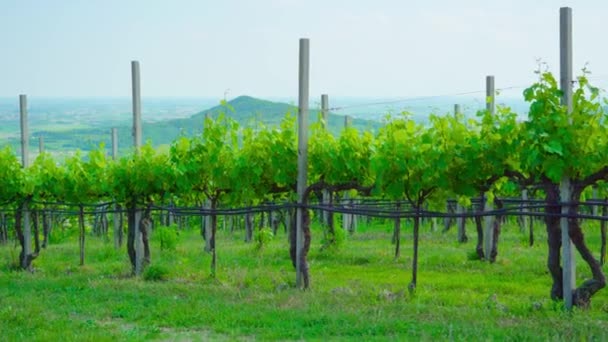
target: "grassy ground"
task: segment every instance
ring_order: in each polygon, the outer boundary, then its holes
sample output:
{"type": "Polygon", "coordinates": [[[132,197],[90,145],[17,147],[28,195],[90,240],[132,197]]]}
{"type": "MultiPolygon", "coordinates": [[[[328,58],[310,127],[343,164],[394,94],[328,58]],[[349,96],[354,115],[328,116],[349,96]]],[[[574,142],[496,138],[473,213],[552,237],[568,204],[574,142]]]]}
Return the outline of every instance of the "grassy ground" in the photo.
{"type": "MultiPolygon", "coordinates": [[[[49,246],[35,262],[35,273],[15,271],[10,266],[19,252],[13,245],[0,247],[0,335],[3,341],[38,340],[58,341],[179,340],[561,340],[608,340],[608,295],[605,289],[594,298],[590,309],[566,314],[560,304],[549,300],[550,278],[545,267],[546,243],[542,225],[536,229],[538,243],[531,248],[526,245],[527,238],[517,228],[509,227],[502,232],[498,262],[492,265],[469,258],[474,243],[456,244],[455,230],[444,234],[423,229],[418,290],[413,296],[406,289],[410,280],[411,244],[411,227],[404,228],[402,257],[394,261],[390,224],[360,227],[355,235],[349,236],[340,251],[320,252],[321,231],[315,227],[310,258],[312,288],[308,292],[294,289],[294,271],[289,260],[286,237],[282,231],[259,251],[254,243],[244,244],[242,232],[219,232],[217,279],[209,277],[210,256],[202,250],[203,242],[195,230],[180,232],[176,251],[159,251],[158,232],[153,236],[152,247],[153,266],[146,272],[149,278],[165,276],[165,281],[151,281],[130,277],[125,250],[115,251],[112,243],[100,238],[88,237],[86,266],[78,267],[78,244],[75,236],[49,246]]],[[[578,260],[578,282],[589,276],[589,270],[578,260]]],[[[598,251],[597,230],[589,231],[593,251],[598,251]]],[[[473,230],[469,225],[469,238],[474,241],[473,230]]]]}

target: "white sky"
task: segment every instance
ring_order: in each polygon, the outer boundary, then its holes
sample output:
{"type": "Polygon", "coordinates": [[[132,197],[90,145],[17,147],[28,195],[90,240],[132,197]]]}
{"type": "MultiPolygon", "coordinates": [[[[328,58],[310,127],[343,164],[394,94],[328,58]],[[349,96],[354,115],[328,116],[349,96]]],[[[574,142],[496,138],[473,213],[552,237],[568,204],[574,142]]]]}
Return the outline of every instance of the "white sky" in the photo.
{"type": "Polygon", "coordinates": [[[542,58],[557,74],[559,50],[559,7],[573,7],[575,72],[588,62],[599,84],[608,79],[608,50],[606,20],[608,16],[608,0],[556,1],[511,1],[437,0],[418,1],[294,0],[156,1],[0,0],[0,96],[15,96],[22,93],[34,96],[130,96],[130,60],[140,60],[142,75],[142,95],[147,96],[186,96],[221,97],[228,88],[230,98],[242,94],[265,97],[297,97],[298,39],[304,37],[311,39],[311,98],[324,92],[334,96],[398,97],[447,94],[484,89],[485,75],[495,74],[497,88],[531,84],[537,59],[542,58]]]}

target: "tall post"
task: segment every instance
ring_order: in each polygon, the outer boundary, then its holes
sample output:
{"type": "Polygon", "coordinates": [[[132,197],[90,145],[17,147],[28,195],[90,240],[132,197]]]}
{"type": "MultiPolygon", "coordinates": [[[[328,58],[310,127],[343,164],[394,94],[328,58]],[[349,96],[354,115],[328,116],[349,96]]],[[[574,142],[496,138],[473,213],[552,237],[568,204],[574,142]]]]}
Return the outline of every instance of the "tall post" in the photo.
{"type": "MultiPolygon", "coordinates": [[[[43,248],[46,248],[46,244],[48,241],[48,235],[49,233],[47,228],[50,227],[50,213],[44,208],[41,212],[43,232],[43,245],[42,243],[43,248]]],[[[44,139],[42,135],[41,135],[37,138],[39,138],[39,153],[40,155],[44,153],[44,139]]]]}
{"type": "Polygon", "coordinates": [[[141,103],[140,80],[140,66],[138,61],[131,61],[132,87],[132,98],[133,120],[133,135],[134,147],[138,151],[142,144],[142,136],[141,113],[141,103]]]}
{"type": "Polygon", "coordinates": [[[41,134],[38,138],[39,146],[39,154],[42,154],[44,151],[44,139],[42,135],[41,134]]]}
{"type": "Polygon", "coordinates": [[[21,144],[22,164],[23,168],[29,167],[29,133],[28,126],[27,103],[27,95],[19,95],[20,105],[20,113],[21,135],[21,144]]]}
{"type": "MultiPolygon", "coordinates": [[[[460,216],[456,219],[457,225],[458,242],[463,243],[467,242],[468,238],[466,234],[466,221],[464,216],[460,216]]],[[[459,215],[464,215],[465,211],[465,209],[460,203],[456,202],[456,214],[459,215]]]]}
{"type": "MultiPolygon", "coordinates": [[[[205,245],[204,250],[207,252],[213,252],[212,239],[214,238],[212,235],[212,219],[211,215],[206,215],[201,218],[201,223],[204,227],[204,230],[202,231],[205,241],[205,245]]],[[[207,199],[203,205],[203,208],[212,209],[212,204],[210,199],[207,199]]],[[[205,120],[203,128],[203,137],[206,133],[204,129],[206,123],[211,117],[208,111],[205,115],[205,120]]]]}
{"type": "MultiPolygon", "coordinates": [[[[358,216],[354,214],[350,214],[350,233],[354,233],[357,229],[358,216]]],[[[352,124],[353,119],[352,117],[347,115],[345,121],[346,119],[345,124],[348,126],[346,127],[350,127],[354,124],[352,124]]],[[[355,199],[350,199],[350,204],[354,204],[355,199]]]]}
{"type": "Polygon", "coordinates": [[[322,94],[321,97],[321,110],[323,122],[324,127],[327,129],[329,128],[329,104],[328,95],[326,94],[322,94]]]}
{"type": "MultiPolygon", "coordinates": [[[[297,190],[298,204],[303,205],[304,199],[304,195],[307,185],[307,174],[308,134],[309,89],[309,39],[302,38],[299,42],[299,80],[298,143],[298,167],[297,190]]],[[[303,286],[303,269],[304,263],[303,257],[304,249],[303,222],[304,210],[300,205],[297,209],[296,232],[296,284],[298,288],[303,286]]]]}
{"type": "MultiPolygon", "coordinates": [[[[572,9],[568,7],[562,7],[560,10],[560,88],[562,92],[561,104],[567,108],[568,115],[572,112],[572,82],[573,78],[572,67],[573,58],[572,49],[572,9]]],[[[573,301],[572,295],[575,288],[575,267],[574,248],[572,242],[569,237],[569,226],[567,216],[570,207],[564,204],[561,211],[564,216],[560,219],[563,261],[562,265],[563,271],[563,296],[566,309],[571,310],[573,301]]],[[[561,202],[571,202],[571,183],[568,175],[564,175],[560,182],[560,194],[561,202]]]]}
{"type": "MultiPolygon", "coordinates": [[[[138,61],[132,61],[131,64],[132,86],[132,98],[133,120],[133,144],[136,152],[138,154],[142,143],[141,120],[141,103],[140,80],[140,67],[138,61]]],[[[135,260],[135,271],[136,275],[140,275],[143,269],[143,257],[144,251],[142,235],[140,228],[140,225],[142,213],[140,209],[135,208],[134,225],[133,229],[135,230],[134,234],[135,260]]]]}
{"type": "MultiPolygon", "coordinates": [[[[487,261],[491,260],[491,256],[493,244],[494,236],[494,216],[487,215],[484,219],[485,226],[484,233],[484,254],[487,261]]],[[[486,76],[486,109],[492,116],[495,112],[495,83],[494,76],[486,76]]],[[[493,211],[493,205],[492,201],[486,201],[486,197],[484,196],[482,205],[483,205],[485,211],[493,211]]]]}
{"type": "Polygon", "coordinates": [[[348,115],[345,115],[344,118],[344,128],[347,128],[351,126],[352,124],[352,117],[348,115]]]}
{"type": "Polygon", "coordinates": [[[528,206],[529,206],[528,199],[528,190],[526,189],[522,189],[521,196],[523,204],[522,206],[522,210],[521,210],[523,215],[521,220],[522,224],[521,228],[522,232],[524,231],[527,226],[528,228],[528,222],[531,218],[528,215],[529,211],[528,206]]]}
{"type": "Polygon", "coordinates": [[[495,113],[495,80],[494,76],[490,75],[486,76],[486,110],[493,114],[495,113]]]}
{"type": "MultiPolygon", "coordinates": [[[[41,211],[41,215],[43,230],[43,235],[45,236],[45,240],[42,242],[46,241],[46,235],[47,237],[46,229],[43,227],[47,227],[50,223],[48,220],[49,218],[48,214],[46,210],[42,210],[44,211],[41,211]]],[[[44,152],[44,139],[42,135],[41,134],[38,138],[39,155],[42,155],[44,152]]]]}
{"type": "MultiPolygon", "coordinates": [[[[205,216],[202,219],[201,223],[204,224],[204,232],[203,232],[205,240],[205,246],[204,250],[207,252],[212,252],[213,246],[212,248],[211,240],[213,239],[212,234],[212,218],[209,214],[205,216]]],[[[211,200],[207,199],[204,204],[203,207],[206,209],[210,209],[212,208],[211,203],[212,205],[211,200]]]]}
{"type": "Polygon", "coordinates": [[[115,160],[118,158],[118,135],[117,128],[113,127],[115,128],[111,128],[111,134],[112,154],[112,159],[115,160]]]}
{"type": "MultiPolygon", "coordinates": [[[[466,235],[466,221],[464,217],[456,217],[457,234],[458,238],[457,236],[458,241],[462,243],[467,242],[468,239],[466,235]]],[[[465,208],[456,200],[456,214],[461,215],[465,213],[465,208]]],[[[460,104],[454,104],[454,110],[453,114],[456,120],[461,113],[461,108],[460,104]]],[[[449,222],[450,218],[445,218],[449,222]]],[[[449,202],[448,205],[449,208],[449,202]]]]}
{"type": "MultiPolygon", "coordinates": [[[[21,135],[22,166],[24,169],[29,167],[29,136],[27,110],[27,95],[19,95],[20,105],[20,113],[21,135]]],[[[29,210],[27,200],[23,205],[22,209],[23,223],[23,236],[24,240],[23,247],[23,259],[20,260],[22,268],[26,269],[30,267],[30,263],[29,259],[31,254],[31,231],[29,210]]]]}
{"type": "MultiPolygon", "coordinates": [[[[323,125],[326,130],[329,130],[329,102],[327,94],[321,94],[321,109],[323,125]]],[[[330,200],[330,193],[326,190],[322,190],[322,199],[323,205],[328,205],[330,200]]],[[[322,223],[328,225],[329,223],[329,212],[325,210],[322,213],[322,223]]]]}
{"type": "MultiPolygon", "coordinates": [[[[343,229],[351,233],[355,232],[354,231],[354,215],[345,213],[342,215],[343,229]]],[[[345,114],[344,119],[344,129],[346,129],[351,126],[351,117],[345,114]]],[[[348,193],[349,192],[344,192],[343,200],[343,204],[349,207],[346,202],[350,201],[350,197],[348,193]]]]}
{"type": "MultiPolygon", "coordinates": [[[[467,242],[468,239],[466,235],[466,219],[463,217],[457,217],[456,222],[458,237],[458,241],[462,243],[467,242]]],[[[456,200],[456,213],[459,215],[464,214],[465,208],[456,200]]],[[[461,108],[460,104],[454,104],[454,118],[458,118],[461,113],[461,108]]]]}

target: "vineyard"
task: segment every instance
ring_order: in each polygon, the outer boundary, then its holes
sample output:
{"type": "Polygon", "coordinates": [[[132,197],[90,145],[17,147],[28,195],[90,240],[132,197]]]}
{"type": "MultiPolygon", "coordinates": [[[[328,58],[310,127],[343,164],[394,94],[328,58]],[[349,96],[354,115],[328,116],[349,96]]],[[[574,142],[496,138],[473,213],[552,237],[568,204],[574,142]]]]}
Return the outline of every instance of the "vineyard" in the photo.
{"type": "MultiPolygon", "coordinates": [[[[593,272],[593,279],[586,281],[574,293],[576,305],[586,306],[593,294],[606,284],[600,264],[586,246],[579,222],[582,208],[604,206],[605,185],[608,175],[606,117],[598,90],[589,85],[584,75],[578,78],[571,116],[560,103],[561,93],[551,73],[539,73],[539,82],[524,91],[524,95],[530,106],[529,118],[523,122],[507,108],[481,110],[475,119],[466,119],[461,113],[431,117],[429,126],[423,126],[410,119],[406,113],[389,118],[377,135],[346,128],[337,138],[327,132],[322,119],[312,126],[309,139],[308,185],[302,202],[296,203],[297,143],[295,120],[289,113],[278,128],[242,129],[226,115],[206,119],[201,136],[179,138],[167,151],[156,151],[149,144],[117,160],[107,158],[103,146],[86,156],[76,154],[59,164],[44,152],[27,168],[23,169],[13,151],[6,149],[1,154],[2,201],[5,205],[2,231],[5,242],[12,233],[21,243],[20,266],[29,270],[53,231],[52,216],[74,215],[78,220],[81,265],[85,265],[85,216],[95,215],[96,225],[107,225],[107,213],[118,219],[112,232],[118,247],[122,242],[122,214],[126,215],[126,244],[134,272],[139,274],[144,266],[152,263],[148,243],[153,223],[170,225],[173,218],[207,217],[203,232],[207,250],[215,256],[218,216],[233,227],[242,217],[247,229],[247,240],[253,240],[252,214],[266,215],[275,233],[279,220],[290,232],[292,263],[296,264],[294,208],[304,208],[304,256],[302,260],[304,287],[309,287],[309,269],[306,259],[312,237],[310,231],[310,209],[314,209],[326,228],[323,238],[328,249],[338,240],[334,211],[353,216],[395,218],[395,257],[399,256],[399,218],[410,218],[413,223],[413,260],[410,290],[415,291],[420,219],[474,217],[478,236],[477,251],[479,259],[496,260],[501,221],[512,215],[544,215],[549,236],[549,268],[554,278],[552,298],[560,298],[559,240],[552,240],[563,204],[567,203],[571,239],[593,272]],[[566,176],[572,178],[571,197],[560,202],[559,181],[566,176]],[[24,224],[33,226],[34,246],[24,243],[24,224]],[[461,213],[446,211],[447,200],[455,198],[461,213]],[[529,194],[527,199],[508,206],[507,200],[522,197],[522,190],[529,194]],[[137,247],[143,250],[141,266],[136,257],[137,247]],[[137,246],[136,231],[142,233],[141,246],[137,246]],[[596,200],[582,207],[581,201],[588,198],[596,200]]],[[[211,268],[215,275],[216,261],[213,256],[211,268]]],[[[601,234],[605,241],[605,224],[601,234]]],[[[605,258],[605,242],[601,258],[605,258]]]]}
{"type": "MultiPolygon", "coordinates": [[[[471,119],[460,112],[429,116],[429,125],[419,124],[407,112],[386,117],[378,133],[359,131],[347,125],[337,137],[327,130],[327,98],[309,130],[301,117],[288,112],[278,127],[241,128],[230,116],[234,110],[224,101],[225,113],[204,119],[201,135],[177,138],[168,148],[157,150],[149,143],[139,146],[141,132],[134,129],[135,147],[129,155],[109,157],[104,145],[86,155],[77,153],[60,162],[44,151],[30,164],[26,153],[22,161],[10,147],[0,151],[0,249],[7,265],[3,271],[29,293],[35,292],[24,275],[48,272],[55,275],[49,283],[62,282],[60,274],[111,278],[117,282],[123,277],[146,289],[138,280],[163,280],[175,287],[181,282],[208,282],[217,297],[228,296],[215,282],[239,283],[237,287],[280,296],[291,288],[307,289],[276,300],[287,306],[298,295],[313,303],[316,288],[331,296],[358,302],[357,294],[369,295],[367,286],[388,286],[378,295],[387,314],[386,331],[346,332],[323,309],[317,322],[309,316],[311,325],[331,326],[344,337],[402,334],[388,327],[400,318],[399,304],[452,301],[465,308],[466,299],[450,299],[437,293],[452,287],[447,279],[458,274],[462,265],[472,272],[470,281],[502,287],[488,275],[500,269],[502,281],[520,292],[529,291],[529,304],[518,302],[514,320],[548,309],[545,299],[550,299],[555,312],[570,308],[591,309],[592,297],[605,287],[606,223],[608,216],[608,115],[601,92],[589,83],[587,70],[574,80],[570,95],[546,69],[538,68],[538,80],[522,92],[530,108],[525,119],[507,107],[495,106],[494,78],[488,77],[487,106],[471,119]],[[329,288],[332,273],[358,285],[329,288]],[[518,275],[510,261],[502,263],[502,240],[510,260],[517,260],[517,269],[526,268],[527,275],[518,275]],[[587,268],[578,276],[574,274],[575,250],[587,268]],[[339,273],[341,260],[353,274],[339,273]],[[253,286],[248,271],[263,285],[253,286]],[[264,271],[272,275],[272,285],[261,275],[264,271]],[[548,241],[545,255],[537,250],[548,241]],[[401,243],[407,231],[407,246],[401,243]]],[[[508,319],[509,304],[500,303],[491,290],[471,296],[483,302],[487,312],[508,319]]],[[[463,339],[479,336],[470,330],[454,331],[450,328],[409,335],[423,338],[452,337],[453,333],[463,339]]],[[[234,337],[223,322],[204,319],[177,324],[186,328],[205,323],[234,337]]],[[[28,320],[8,307],[0,308],[0,318],[28,320]]],[[[584,330],[555,336],[545,330],[543,337],[565,339],[583,336],[584,330]]],[[[236,320],[231,311],[240,310],[233,297],[222,313],[236,320]]],[[[269,338],[303,338],[288,329],[269,338]]],[[[114,318],[117,305],[108,293],[98,289],[111,304],[114,318]]],[[[250,326],[237,331],[239,335],[260,333],[250,326]]],[[[204,299],[186,289],[172,288],[176,292],[184,291],[201,303],[204,299]]],[[[263,306],[263,313],[285,314],[263,306]]],[[[366,325],[349,315],[346,322],[366,325]]],[[[199,303],[212,316],[214,307],[199,303]]],[[[592,325],[591,336],[598,337],[597,325],[592,325]]],[[[137,320],[131,310],[122,316],[137,320]]],[[[432,316],[428,308],[417,308],[424,314],[432,316]]],[[[157,319],[143,315],[142,322],[157,319]]],[[[483,333],[486,338],[505,337],[483,333]]],[[[122,293],[126,283],[117,285],[122,293]]],[[[300,111],[309,109],[300,102],[300,111]]]]}

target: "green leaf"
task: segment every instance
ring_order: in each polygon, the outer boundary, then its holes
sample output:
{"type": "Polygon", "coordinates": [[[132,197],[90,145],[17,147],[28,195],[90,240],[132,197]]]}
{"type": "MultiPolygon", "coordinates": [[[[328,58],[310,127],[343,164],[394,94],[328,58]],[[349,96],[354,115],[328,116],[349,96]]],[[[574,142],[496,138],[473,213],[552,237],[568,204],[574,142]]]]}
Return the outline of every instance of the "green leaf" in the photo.
{"type": "Polygon", "coordinates": [[[556,154],[560,156],[564,155],[563,154],[563,150],[562,145],[558,140],[552,140],[542,145],[543,148],[546,152],[556,154]]]}

